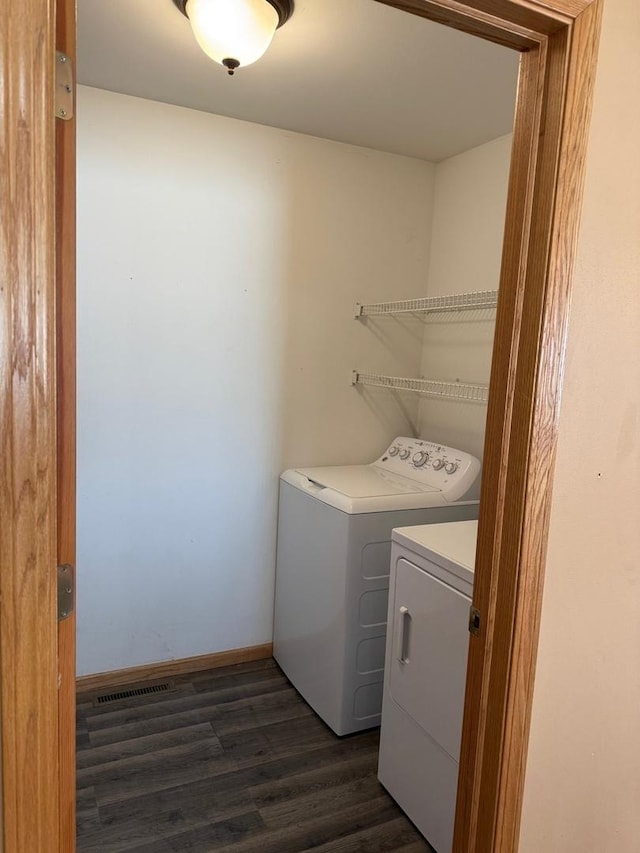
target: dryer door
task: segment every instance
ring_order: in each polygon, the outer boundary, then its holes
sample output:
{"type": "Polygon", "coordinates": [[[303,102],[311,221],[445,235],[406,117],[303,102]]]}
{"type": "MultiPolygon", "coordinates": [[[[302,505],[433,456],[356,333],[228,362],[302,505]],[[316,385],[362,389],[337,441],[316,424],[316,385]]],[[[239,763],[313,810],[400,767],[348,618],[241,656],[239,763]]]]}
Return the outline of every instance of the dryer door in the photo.
{"type": "Polygon", "coordinates": [[[395,579],[395,611],[393,615],[393,626],[390,674],[390,691],[393,698],[454,760],[459,761],[469,636],[468,629],[469,598],[402,557],[396,564],[395,579]]]}

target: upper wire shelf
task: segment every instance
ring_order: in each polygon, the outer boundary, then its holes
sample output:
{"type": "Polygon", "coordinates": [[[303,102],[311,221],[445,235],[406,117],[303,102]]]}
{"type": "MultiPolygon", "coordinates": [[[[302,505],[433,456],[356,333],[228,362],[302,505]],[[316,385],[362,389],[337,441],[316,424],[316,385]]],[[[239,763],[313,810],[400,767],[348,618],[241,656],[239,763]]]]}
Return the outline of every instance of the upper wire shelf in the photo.
{"type": "Polygon", "coordinates": [[[365,373],[354,370],[352,374],[352,385],[374,386],[418,393],[434,397],[459,400],[469,402],[484,403],[488,401],[489,389],[487,385],[471,384],[452,382],[445,382],[428,379],[397,377],[371,373],[365,373]]]}
{"type": "Polygon", "coordinates": [[[416,313],[434,313],[451,312],[495,308],[497,304],[498,291],[476,291],[467,293],[428,297],[390,302],[364,304],[356,303],[355,318],[358,319],[367,316],[374,316],[416,313]]]}

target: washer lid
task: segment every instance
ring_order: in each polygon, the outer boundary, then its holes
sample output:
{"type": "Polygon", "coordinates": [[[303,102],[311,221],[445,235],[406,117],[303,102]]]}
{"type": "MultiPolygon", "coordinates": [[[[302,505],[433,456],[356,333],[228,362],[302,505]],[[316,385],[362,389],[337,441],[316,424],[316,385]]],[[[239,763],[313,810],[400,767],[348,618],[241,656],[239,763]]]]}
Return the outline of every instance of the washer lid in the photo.
{"type": "Polygon", "coordinates": [[[367,498],[420,493],[439,493],[441,489],[395,474],[373,465],[353,465],[351,466],[339,466],[295,469],[296,471],[312,482],[324,488],[332,489],[350,498],[367,498]]]}

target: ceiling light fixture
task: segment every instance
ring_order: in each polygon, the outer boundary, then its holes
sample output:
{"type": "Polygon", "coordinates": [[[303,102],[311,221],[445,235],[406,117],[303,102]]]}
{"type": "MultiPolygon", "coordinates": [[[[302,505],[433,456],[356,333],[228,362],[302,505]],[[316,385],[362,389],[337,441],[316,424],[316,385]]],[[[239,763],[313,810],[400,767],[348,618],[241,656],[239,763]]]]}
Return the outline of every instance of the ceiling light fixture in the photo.
{"type": "Polygon", "coordinates": [[[253,63],[265,53],[271,42],[277,28],[281,27],[293,14],[293,0],[172,0],[190,22],[197,42],[208,56],[225,67],[231,76],[238,67],[253,63]]]}

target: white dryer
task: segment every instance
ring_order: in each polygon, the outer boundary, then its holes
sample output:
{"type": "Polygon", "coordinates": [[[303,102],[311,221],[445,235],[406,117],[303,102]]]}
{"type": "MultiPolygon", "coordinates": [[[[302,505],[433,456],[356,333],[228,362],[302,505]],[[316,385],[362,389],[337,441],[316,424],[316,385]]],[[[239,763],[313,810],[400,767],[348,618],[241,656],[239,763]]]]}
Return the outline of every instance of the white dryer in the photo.
{"type": "Polygon", "coordinates": [[[478,459],[466,453],[428,441],[399,436],[374,464],[288,470],[281,476],[279,511],[274,630],[274,657],[289,679],[314,710],[339,736],[378,725],[381,716],[392,528],[397,527],[477,518],[478,501],[464,499],[481,470],[478,459]]]}
{"type": "Polygon", "coordinates": [[[477,530],[477,520],[393,530],[389,603],[389,641],[387,645],[378,778],[438,853],[451,853],[452,847],[469,638],[468,627],[473,584],[477,530]]]}

